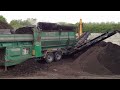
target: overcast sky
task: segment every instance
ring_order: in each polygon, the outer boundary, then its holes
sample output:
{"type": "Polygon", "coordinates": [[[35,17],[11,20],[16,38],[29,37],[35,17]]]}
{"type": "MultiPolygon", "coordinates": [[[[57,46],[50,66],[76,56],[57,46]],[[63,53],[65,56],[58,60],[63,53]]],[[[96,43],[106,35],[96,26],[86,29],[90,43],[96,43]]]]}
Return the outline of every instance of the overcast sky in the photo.
{"type": "Polygon", "coordinates": [[[0,11],[0,15],[3,15],[7,20],[9,22],[14,19],[22,19],[24,20],[28,18],[36,18],[39,23],[39,21],[50,22],[65,22],[74,23],[79,22],[79,19],[82,18],[83,22],[120,22],[120,11],[0,11]]]}

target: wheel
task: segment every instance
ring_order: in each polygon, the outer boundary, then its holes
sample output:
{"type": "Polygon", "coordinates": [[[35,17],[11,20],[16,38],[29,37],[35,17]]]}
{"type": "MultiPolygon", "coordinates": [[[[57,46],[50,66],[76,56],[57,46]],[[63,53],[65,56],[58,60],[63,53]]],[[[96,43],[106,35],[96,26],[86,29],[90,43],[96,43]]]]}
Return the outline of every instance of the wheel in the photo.
{"type": "Polygon", "coordinates": [[[62,52],[58,51],[54,53],[55,57],[55,61],[60,61],[62,57],[62,52]]]}
{"type": "Polygon", "coordinates": [[[40,63],[42,60],[42,58],[34,58],[35,62],[36,62],[40,63]]]}
{"type": "Polygon", "coordinates": [[[50,52],[49,53],[48,52],[45,58],[45,59],[47,63],[51,63],[54,59],[54,54],[50,52]]]}

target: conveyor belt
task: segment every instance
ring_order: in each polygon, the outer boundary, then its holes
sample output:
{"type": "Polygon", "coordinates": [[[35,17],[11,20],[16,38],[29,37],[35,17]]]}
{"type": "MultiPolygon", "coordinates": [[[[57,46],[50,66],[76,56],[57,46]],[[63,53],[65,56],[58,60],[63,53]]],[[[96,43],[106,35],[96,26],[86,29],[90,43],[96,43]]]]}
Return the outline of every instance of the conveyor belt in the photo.
{"type": "Polygon", "coordinates": [[[84,49],[85,49],[98,43],[101,41],[105,40],[105,39],[110,37],[117,33],[120,33],[120,31],[119,30],[115,30],[113,31],[104,33],[101,35],[87,42],[83,42],[85,43],[81,45],[81,44],[78,45],[74,47],[75,48],[70,51],[69,50],[69,54],[75,54],[83,50],[84,49]]]}

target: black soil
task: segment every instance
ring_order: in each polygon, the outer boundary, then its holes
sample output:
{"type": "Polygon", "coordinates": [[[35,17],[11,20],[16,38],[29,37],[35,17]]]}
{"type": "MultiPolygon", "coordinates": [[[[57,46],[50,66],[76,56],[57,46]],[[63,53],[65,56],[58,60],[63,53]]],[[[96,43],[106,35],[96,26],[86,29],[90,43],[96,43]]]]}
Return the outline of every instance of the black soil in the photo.
{"type": "Polygon", "coordinates": [[[83,54],[80,56],[73,62],[72,67],[73,68],[76,70],[77,68],[77,70],[81,69],[82,71],[92,73],[90,74],[103,75],[119,74],[120,74],[120,69],[119,71],[120,65],[120,55],[119,57],[120,51],[120,46],[110,43],[108,43],[102,42],[94,46],[89,49],[83,54]]]}
{"type": "Polygon", "coordinates": [[[32,28],[34,27],[23,27],[16,29],[15,33],[18,34],[33,34],[33,29],[32,28]]]}
{"type": "Polygon", "coordinates": [[[0,20],[0,29],[13,29],[13,27],[8,24],[9,23],[1,22],[0,20]]]}
{"type": "Polygon", "coordinates": [[[6,34],[10,33],[10,34],[14,33],[13,27],[7,23],[0,21],[0,34],[6,34]],[[2,29],[11,29],[9,30],[3,31],[2,29]]]}
{"type": "Polygon", "coordinates": [[[120,46],[110,43],[108,43],[104,49],[100,52],[98,56],[98,60],[102,65],[113,73],[116,74],[120,74],[120,46]]]}

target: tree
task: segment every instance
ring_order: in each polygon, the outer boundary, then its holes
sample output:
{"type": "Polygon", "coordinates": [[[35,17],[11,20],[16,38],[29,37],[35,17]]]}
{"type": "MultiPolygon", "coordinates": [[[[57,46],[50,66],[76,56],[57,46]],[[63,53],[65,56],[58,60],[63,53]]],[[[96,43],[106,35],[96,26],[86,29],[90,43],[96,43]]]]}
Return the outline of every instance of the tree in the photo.
{"type": "Polygon", "coordinates": [[[35,25],[37,24],[37,19],[31,18],[27,18],[27,20],[30,24],[35,25]]]}
{"type": "MultiPolygon", "coordinates": [[[[118,22],[119,23],[111,22],[104,22],[98,23],[94,23],[88,22],[90,23],[82,23],[84,24],[83,27],[83,31],[85,32],[98,33],[102,33],[111,31],[116,30],[118,29],[119,31],[120,27],[120,23],[118,22]]],[[[77,27],[79,23],[76,23],[76,25],[77,27]]],[[[79,27],[78,26],[78,28],[79,28],[79,27]]]]}
{"type": "Polygon", "coordinates": [[[29,18],[25,20],[20,19],[18,20],[12,20],[10,23],[10,25],[16,29],[22,27],[31,25],[35,25],[37,21],[37,19],[29,18]]]}
{"type": "Polygon", "coordinates": [[[12,20],[10,23],[11,26],[15,29],[22,27],[24,25],[21,24],[22,20],[12,20]]]}
{"type": "Polygon", "coordinates": [[[6,18],[1,15],[0,16],[0,21],[7,23],[7,22],[6,18]]]}

